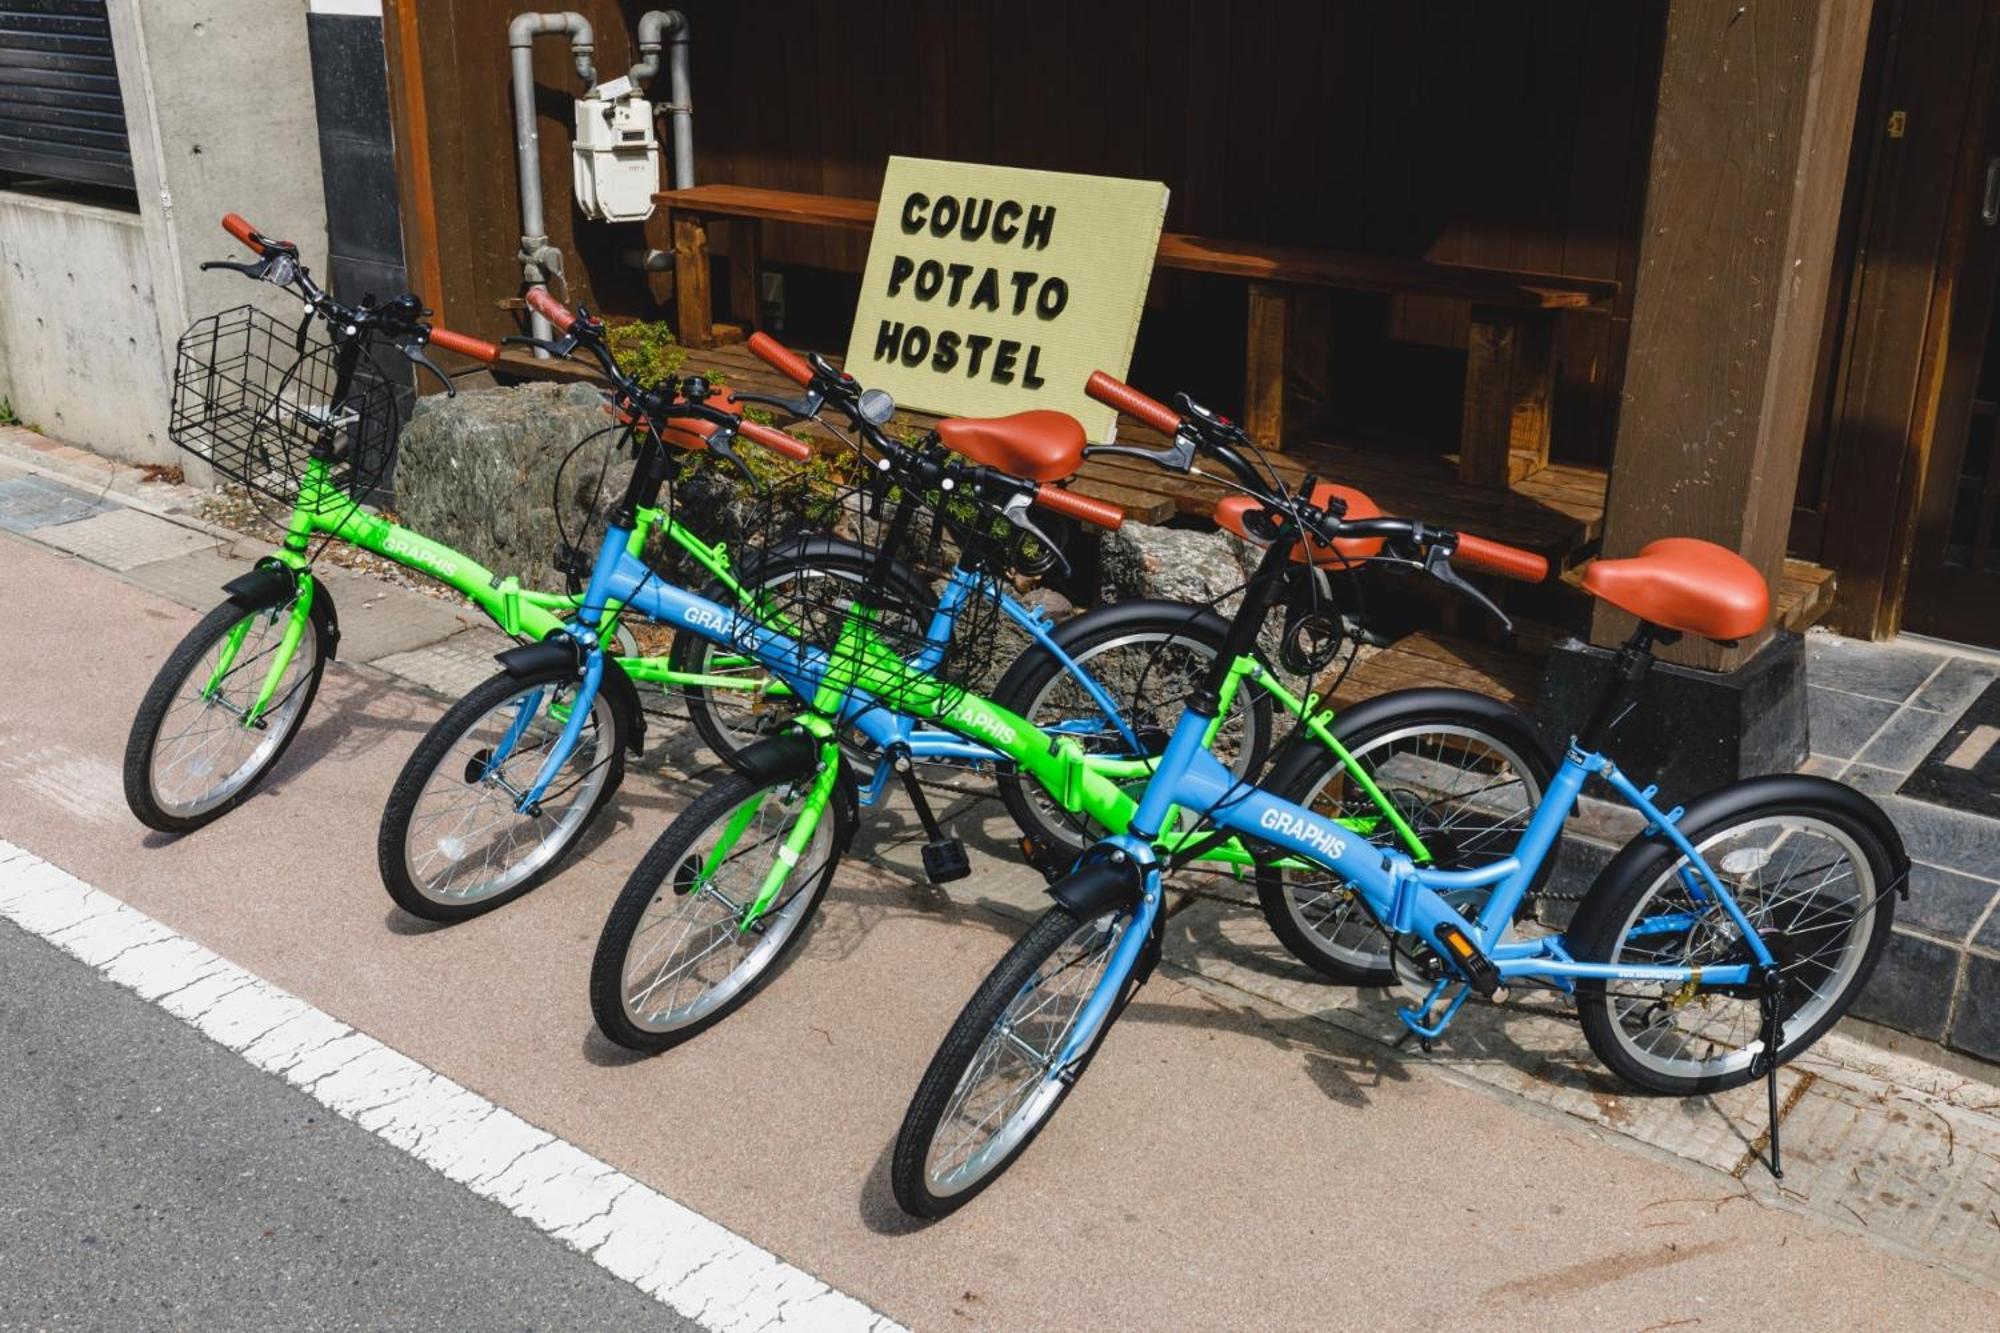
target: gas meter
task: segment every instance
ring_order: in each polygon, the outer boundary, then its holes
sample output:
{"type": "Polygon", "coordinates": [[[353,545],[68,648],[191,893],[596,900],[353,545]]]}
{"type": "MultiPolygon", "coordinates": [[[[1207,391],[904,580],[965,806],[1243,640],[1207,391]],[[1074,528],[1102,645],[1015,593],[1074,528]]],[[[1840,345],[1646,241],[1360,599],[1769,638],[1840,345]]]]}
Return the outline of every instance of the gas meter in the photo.
{"type": "Polygon", "coordinates": [[[588,218],[612,222],[640,221],[649,217],[653,209],[652,195],[660,188],[660,154],[651,103],[638,94],[630,79],[621,77],[594,88],[576,102],[576,129],[573,147],[573,176],[576,201],[588,218]]]}

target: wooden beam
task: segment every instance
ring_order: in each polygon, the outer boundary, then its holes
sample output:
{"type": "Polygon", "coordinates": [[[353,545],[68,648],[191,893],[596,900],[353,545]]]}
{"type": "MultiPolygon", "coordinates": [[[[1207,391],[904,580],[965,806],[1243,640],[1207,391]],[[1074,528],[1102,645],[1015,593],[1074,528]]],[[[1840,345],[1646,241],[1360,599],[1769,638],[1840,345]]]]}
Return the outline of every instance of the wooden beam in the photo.
{"type": "Polygon", "coordinates": [[[418,19],[418,0],[386,0],[383,28],[406,268],[414,289],[434,311],[438,323],[450,326],[445,300],[430,153],[430,136],[418,19]]]}
{"type": "Polygon", "coordinates": [[[697,215],[676,211],[672,219],[673,249],[675,260],[675,296],[677,315],[677,334],[683,345],[695,348],[709,348],[715,344],[709,257],[705,220],[697,215]]]}
{"type": "MultiPolygon", "coordinates": [[[[1873,0],[1672,0],[1667,22],[1624,397],[1615,450],[1604,543],[1606,556],[1629,556],[1649,540],[1673,534],[1706,538],[1743,553],[1775,588],[1781,575],[1873,0]]],[[[1664,654],[1687,665],[1730,669],[1761,645],[1761,639],[1732,648],[1688,639],[1664,654]]],[[[1597,643],[1615,643],[1630,631],[1631,618],[1600,604],[1591,629],[1597,643]]]]}
{"type": "Polygon", "coordinates": [[[1553,317],[1546,312],[1476,304],[1471,311],[1459,466],[1461,479],[1473,484],[1503,488],[1548,466],[1554,372],[1553,317]]]}
{"type": "Polygon", "coordinates": [[[737,219],[731,223],[728,234],[729,250],[727,257],[730,314],[733,322],[748,331],[761,326],[761,297],[759,283],[761,268],[761,223],[754,219],[737,219]]]}
{"type": "Polygon", "coordinates": [[[1244,424],[1251,437],[1273,448],[1282,449],[1286,433],[1285,390],[1288,320],[1292,294],[1285,286],[1255,282],[1249,284],[1247,301],[1246,364],[1244,424]]]}

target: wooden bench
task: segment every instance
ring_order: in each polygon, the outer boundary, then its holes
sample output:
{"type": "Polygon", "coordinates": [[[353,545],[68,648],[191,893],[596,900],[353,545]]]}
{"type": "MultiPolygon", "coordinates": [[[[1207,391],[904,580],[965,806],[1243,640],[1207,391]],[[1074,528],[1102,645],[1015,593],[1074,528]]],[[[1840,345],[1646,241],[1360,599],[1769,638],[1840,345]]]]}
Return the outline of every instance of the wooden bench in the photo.
{"type": "MultiPolygon", "coordinates": [[[[1245,425],[1254,435],[1281,448],[1298,420],[1292,371],[1326,364],[1326,323],[1303,298],[1317,288],[1452,298],[1470,303],[1471,320],[1459,462],[1462,480],[1502,489],[1548,466],[1554,363],[1554,320],[1560,310],[1607,309],[1618,291],[1616,282],[1439,263],[1420,259],[1341,253],[1164,233],[1155,266],[1248,280],[1245,425]]],[[[710,183],[654,196],[669,216],[675,258],[677,325],[684,344],[709,347],[719,339],[713,313],[708,229],[712,220],[728,227],[727,279],[731,309],[739,316],[757,309],[762,222],[867,232],[875,225],[877,201],[710,183]]]]}

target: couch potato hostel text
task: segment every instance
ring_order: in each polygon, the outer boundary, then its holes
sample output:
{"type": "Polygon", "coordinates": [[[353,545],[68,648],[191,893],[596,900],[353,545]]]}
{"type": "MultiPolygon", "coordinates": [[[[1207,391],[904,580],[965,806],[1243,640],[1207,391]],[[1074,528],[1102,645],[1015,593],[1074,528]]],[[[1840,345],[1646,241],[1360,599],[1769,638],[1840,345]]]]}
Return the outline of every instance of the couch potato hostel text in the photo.
{"type": "MultiPolygon", "coordinates": [[[[1027,268],[914,258],[899,251],[891,261],[886,290],[891,298],[906,297],[947,310],[960,309],[1049,321],[1058,318],[1069,303],[1069,285],[1062,277],[1027,268]]],[[[1041,348],[1034,342],[886,318],[880,320],[872,349],[875,362],[897,362],[912,368],[928,363],[934,372],[988,378],[994,383],[1038,390],[1045,382],[1039,371],[1041,348]]],[[[910,191],[899,210],[900,231],[907,236],[928,235],[1032,251],[1047,249],[1059,214],[1056,206],[1001,199],[946,196],[934,200],[923,191],[910,191]]]]}

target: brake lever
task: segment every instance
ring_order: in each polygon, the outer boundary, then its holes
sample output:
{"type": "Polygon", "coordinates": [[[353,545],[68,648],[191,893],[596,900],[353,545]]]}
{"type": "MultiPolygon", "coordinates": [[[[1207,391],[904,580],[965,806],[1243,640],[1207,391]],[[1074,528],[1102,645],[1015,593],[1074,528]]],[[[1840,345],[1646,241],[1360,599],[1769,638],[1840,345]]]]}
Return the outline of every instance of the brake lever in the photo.
{"type": "Polygon", "coordinates": [[[1184,473],[1192,471],[1195,458],[1195,441],[1185,432],[1177,432],[1171,447],[1159,450],[1130,445],[1102,444],[1087,445],[1084,451],[1085,459],[1103,456],[1128,457],[1142,460],[1172,471],[1184,473]]]}
{"type": "Polygon", "coordinates": [[[432,373],[443,387],[449,398],[456,396],[455,384],[428,356],[421,344],[402,345],[403,354],[417,366],[432,373]]]}
{"type": "Polygon", "coordinates": [[[793,417],[802,419],[816,417],[824,402],[824,397],[818,390],[809,390],[798,399],[786,399],[774,395],[740,392],[733,392],[732,396],[736,402],[773,407],[793,417]]]}
{"type": "Polygon", "coordinates": [[[540,339],[527,335],[508,335],[502,338],[503,345],[519,344],[544,351],[557,358],[568,359],[578,345],[579,339],[573,333],[560,340],[553,341],[540,339]]]}
{"type": "Polygon", "coordinates": [[[1424,572],[1483,607],[1499,624],[1503,633],[1511,637],[1515,631],[1512,621],[1491,599],[1457,572],[1450,562],[1450,553],[1443,546],[1434,544],[1428,548],[1424,562],[1424,572]]]}
{"type": "Polygon", "coordinates": [[[1011,524],[1031,537],[1061,566],[1065,574],[1072,574],[1073,570],[1059,545],[1028,516],[1028,511],[1032,504],[1033,497],[1032,493],[1021,492],[1010,496],[1001,507],[1002,516],[1011,524]]]}
{"type": "Polygon", "coordinates": [[[733,445],[735,430],[730,427],[719,427],[706,441],[706,451],[722,458],[732,465],[755,490],[762,494],[768,489],[735,451],[733,445]]]}

